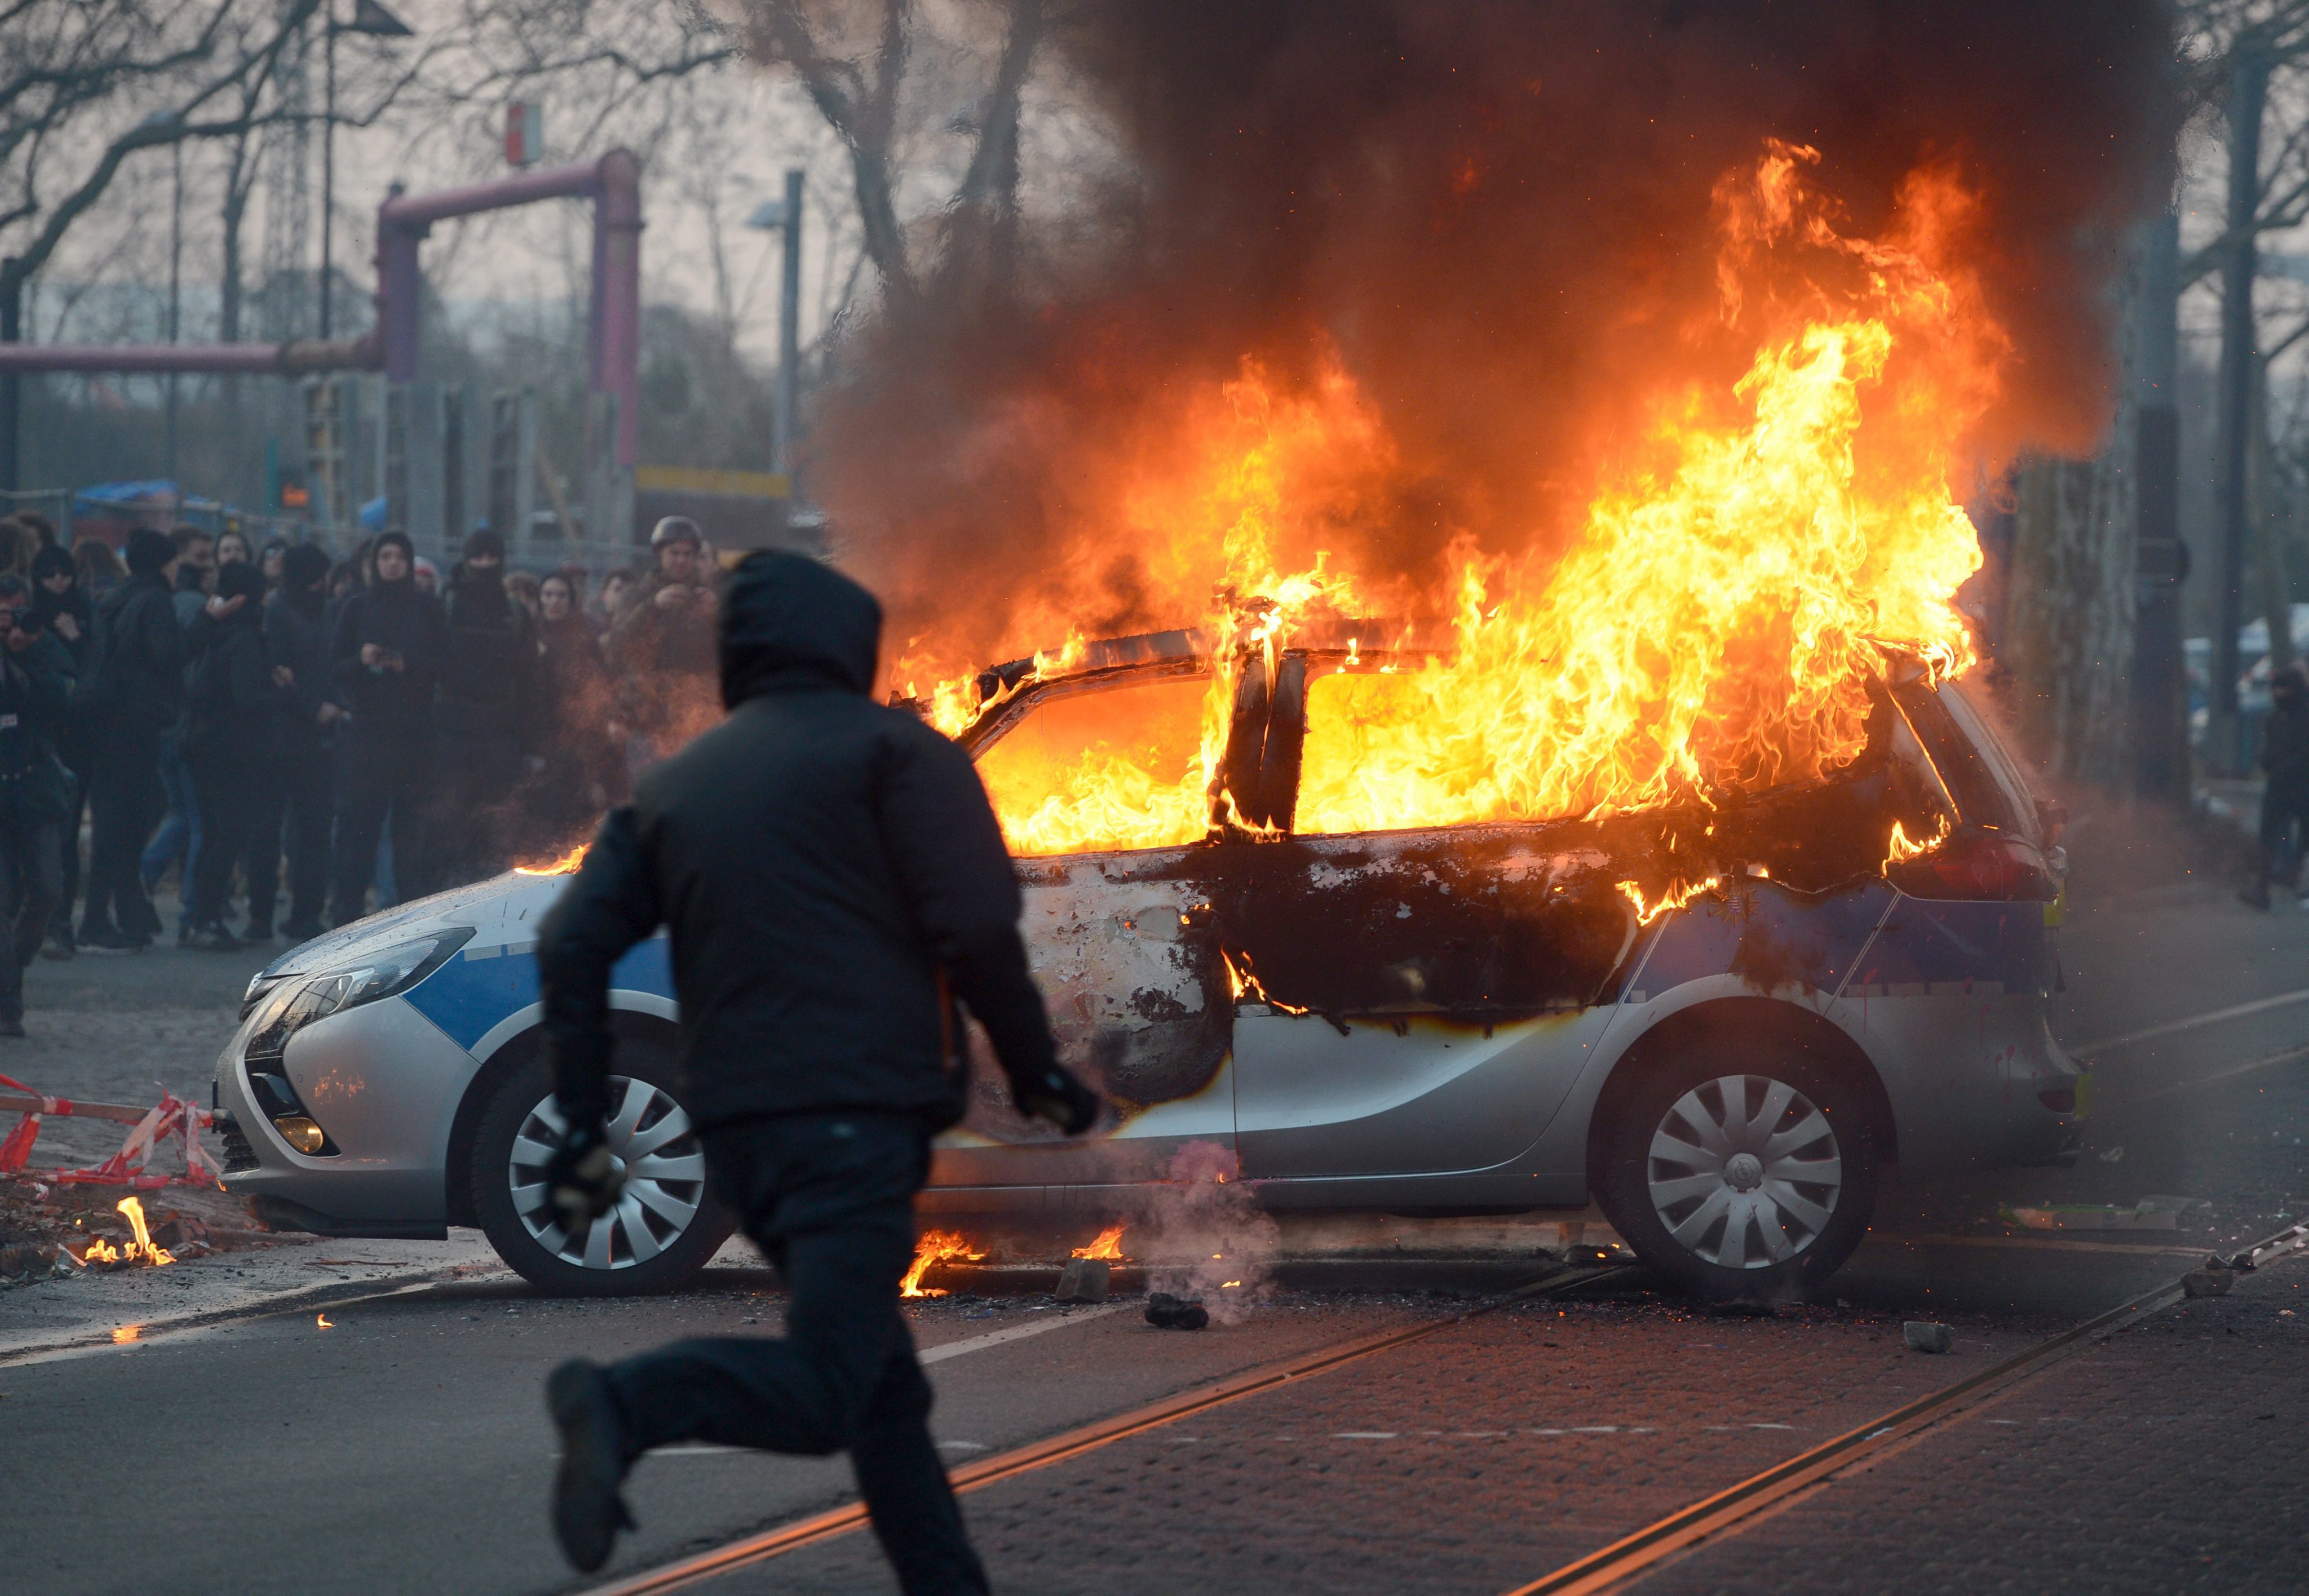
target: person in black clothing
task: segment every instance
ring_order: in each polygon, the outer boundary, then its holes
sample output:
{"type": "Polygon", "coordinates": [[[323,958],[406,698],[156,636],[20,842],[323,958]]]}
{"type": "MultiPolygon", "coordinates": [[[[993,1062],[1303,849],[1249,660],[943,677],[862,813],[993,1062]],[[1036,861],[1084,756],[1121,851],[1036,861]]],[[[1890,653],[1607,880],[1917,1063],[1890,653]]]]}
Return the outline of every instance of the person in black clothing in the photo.
{"type": "Polygon", "coordinates": [[[289,864],[290,909],[284,933],[299,943],[319,936],[329,874],[335,728],[344,712],[329,694],[331,674],[322,626],[330,561],[321,548],[307,544],[290,547],[282,554],[281,583],[265,601],[263,624],[267,653],[281,692],[276,706],[268,774],[261,793],[246,868],[250,904],[249,942],[271,940],[284,845],[289,864]]]}
{"type": "Polygon", "coordinates": [[[441,779],[435,830],[445,885],[496,875],[508,866],[502,840],[513,793],[523,772],[524,739],[532,735],[538,648],[529,615],[505,591],[504,544],[496,532],[484,529],[470,534],[446,591],[439,711],[441,779]]]}
{"type": "Polygon", "coordinates": [[[70,807],[59,824],[61,894],[50,921],[43,953],[50,958],[69,959],[74,953],[73,909],[82,878],[79,829],[88,801],[89,778],[95,750],[79,697],[91,682],[101,654],[101,632],[91,598],[82,588],[74,554],[53,545],[36,553],[31,565],[33,618],[36,628],[56,639],[72,658],[76,697],[56,739],[57,754],[69,775],[70,807]]]}
{"type": "Polygon", "coordinates": [[[22,578],[6,573],[0,578],[0,1037],[22,1037],[22,972],[37,951],[62,893],[62,856],[58,831],[71,800],[70,783],[55,751],[54,739],[65,722],[75,673],[72,654],[61,640],[39,628],[33,598],[22,578]]]}
{"type": "Polygon", "coordinates": [[[174,723],[178,705],[182,639],[171,597],[170,574],[177,550],[167,536],[141,528],[127,541],[129,578],[105,598],[97,613],[107,643],[94,688],[86,702],[92,749],[90,797],[92,833],[87,895],[79,945],[100,953],[135,953],[150,944],[160,925],[140,877],[139,857],[164,804],[157,769],[161,731],[174,723]]]}
{"type": "Polygon", "coordinates": [[[414,585],[414,549],[406,535],[388,531],[374,542],[372,582],[349,595],[332,632],[329,651],[333,683],[350,712],[340,738],[331,917],[340,926],[362,917],[368,886],[376,872],[378,841],[390,816],[395,884],[403,901],[425,895],[431,876],[421,817],[431,798],[433,702],[442,656],[442,621],[438,605],[414,585]]]}
{"type": "Polygon", "coordinates": [[[2296,827],[2309,826],[2309,681],[2297,665],[2273,673],[2271,680],[2271,709],[2264,728],[2260,761],[2267,777],[2261,810],[2261,868],[2255,881],[2239,894],[2254,908],[2270,909],[2271,884],[2281,884],[2289,889],[2298,883],[2302,857],[2296,827]]]}
{"type": "Polygon", "coordinates": [[[1095,1121],[1100,1099],[1060,1065],[1016,925],[1022,905],[1012,864],[968,755],[912,714],[872,703],[880,608],[865,589],[802,556],[762,552],[740,565],[719,627],[720,677],[731,718],[641,778],[633,804],[613,810],[539,934],[544,1020],[566,1132],[546,1177],[566,1223],[609,1212],[623,1182],[604,1128],[612,1042],[606,993],[612,963],[662,923],[670,925],[686,1104],[704,1142],[709,1185],[783,1272],[790,1294],[786,1337],[690,1340],[605,1368],[576,1359],[553,1372],[547,1396],[564,1443],[553,1519],[566,1555],[582,1571],[601,1566],[627,1514],[618,1487],[641,1453],[690,1437],[806,1455],[848,1450],[878,1537],[907,1593],[987,1590],[926,1423],[930,1400],[897,1298],[914,1246],[912,1199],[927,1175],[930,1137],[963,1113],[963,1075],[951,1058],[950,989],[983,1024],[1020,1108],[1078,1135],[1095,1121]]]}
{"type": "MultiPolygon", "coordinates": [[[[180,741],[203,817],[203,833],[186,911],[189,946],[210,951],[233,951],[241,945],[223,926],[225,902],[234,867],[250,852],[270,772],[273,721],[282,693],[267,654],[261,626],[264,584],[261,570],[245,559],[221,564],[216,574],[215,608],[203,615],[196,654],[188,669],[186,716],[180,741]]],[[[252,916],[270,916],[269,907],[252,907],[252,916]]]]}

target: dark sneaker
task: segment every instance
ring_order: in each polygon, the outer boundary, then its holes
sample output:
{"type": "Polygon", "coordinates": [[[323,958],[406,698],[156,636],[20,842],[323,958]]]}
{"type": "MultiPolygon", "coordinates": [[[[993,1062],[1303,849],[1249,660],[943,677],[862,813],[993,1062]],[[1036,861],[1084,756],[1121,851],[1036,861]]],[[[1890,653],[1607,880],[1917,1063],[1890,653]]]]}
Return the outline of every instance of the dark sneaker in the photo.
{"type": "Polygon", "coordinates": [[[60,961],[70,960],[74,956],[75,949],[74,945],[68,933],[53,933],[45,940],[40,952],[41,956],[50,960],[60,961]]]}
{"type": "Polygon", "coordinates": [[[83,932],[77,945],[81,951],[105,955],[138,953],[143,951],[146,942],[117,930],[100,928],[93,932],[83,932]]]}
{"type": "Polygon", "coordinates": [[[620,1419],[604,1371],[587,1360],[575,1359],[558,1367],[548,1379],[549,1411],[560,1433],[561,1456],[552,1502],[553,1529],[568,1562],[580,1573],[594,1573],[608,1561],[618,1530],[636,1527],[618,1490],[627,1465],[620,1419]]]}
{"type": "Polygon", "coordinates": [[[241,940],[246,943],[269,943],[274,940],[274,932],[270,924],[251,922],[241,934],[241,940]]]}
{"type": "Polygon", "coordinates": [[[0,1017],[0,1039],[22,1039],[26,1034],[22,1017],[0,1017]]]}
{"type": "Polygon", "coordinates": [[[233,952],[240,949],[241,942],[221,926],[212,926],[189,930],[180,936],[180,945],[195,951],[233,952]]]}
{"type": "Polygon", "coordinates": [[[293,943],[301,943],[316,939],[324,935],[324,928],[318,921],[291,923],[285,927],[282,933],[284,938],[293,943]]]}

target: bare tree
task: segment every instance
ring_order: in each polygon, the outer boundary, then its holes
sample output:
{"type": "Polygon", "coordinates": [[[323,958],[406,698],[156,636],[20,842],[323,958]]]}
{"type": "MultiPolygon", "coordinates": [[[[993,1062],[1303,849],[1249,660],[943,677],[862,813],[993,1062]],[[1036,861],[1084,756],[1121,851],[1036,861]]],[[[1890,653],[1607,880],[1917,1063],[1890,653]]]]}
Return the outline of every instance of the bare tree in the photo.
{"type": "Polygon", "coordinates": [[[920,48],[927,24],[916,0],[880,0],[878,4],[826,9],[795,0],[744,0],[738,12],[748,55],[794,74],[847,153],[863,247],[892,303],[902,306],[918,297],[926,273],[938,269],[1006,270],[1015,251],[1021,99],[1046,26],[1043,0],[1008,0],[985,9],[1001,23],[990,72],[966,110],[952,104],[957,87],[940,69],[963,50],[920,48]],[[969,153],[947,194],[931,210],[937,223],[926,229],[911,228],[902,203],[908,146],[926,132],[965,140],[969,153]]]}

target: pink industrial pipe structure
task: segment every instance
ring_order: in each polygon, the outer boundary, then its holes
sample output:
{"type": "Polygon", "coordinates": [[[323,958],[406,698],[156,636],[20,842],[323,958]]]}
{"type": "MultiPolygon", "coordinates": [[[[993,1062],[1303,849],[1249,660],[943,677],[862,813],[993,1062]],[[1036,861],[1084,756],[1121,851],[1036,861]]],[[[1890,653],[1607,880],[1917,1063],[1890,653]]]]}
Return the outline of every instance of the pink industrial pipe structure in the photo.
{"type": "Polygon", "coordinates": [[[616,148],[592,162],[546,168],[489,183],[412,197],[395,188],[377,211],[377,326],[357,340],[235,344],[35,345],[0,343],[0,374],[67,372],[227,374],[297,375],[342,369],[382,370],[391,383],[410,383],[417,378],[420,292],[417,247],[436,221],[559,197],[589,197],[595,205],[589,331],[588,393],[617,395],[616,462],[630,469],[637,458],[640,203],[638,158],[616,148]]]}

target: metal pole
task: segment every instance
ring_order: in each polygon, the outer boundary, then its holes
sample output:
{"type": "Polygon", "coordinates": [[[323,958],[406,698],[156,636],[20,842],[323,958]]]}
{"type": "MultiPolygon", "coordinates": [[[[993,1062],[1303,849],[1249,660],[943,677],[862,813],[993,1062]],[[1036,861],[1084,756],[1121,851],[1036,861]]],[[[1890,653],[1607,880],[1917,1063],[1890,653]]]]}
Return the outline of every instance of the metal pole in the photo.
{"type": "Polygon", "coordinates": [[[2136,616],[2131,712],[2135,792],[2143,798],[2186,802],[2190,788],[2181,616],[2181,587],[2188,568],[2186,547],[2178,536],[2179,426],[2176,391],[2179,212],[2170,211],[2146,226],[2140,242],[2140,319],[2136,335],[2136,616]]]}
{"type": "Polygon", "coordinates": [[[331,337],[333,253],[334,95],[335,89],[334,45],[336,31],[333,0],[324,8],[324,183],[317,337],[324,341],[331,337]]]}
{"type": "Polygon", "coordinates": [[[790,168],[785,175],[785,187],[780,320],[780,357],[776,392],[773,465],[775,472],[791,473],[791,450],[797,422],[801,223],[805,172],[790,168]]]}
{"type": "MultiPolygon", "coordinates": [[[[168,342],[173,346],[179,341],[182,194],[181,168],[182,142],[172,143],[172,192],[168,342]]],[[[178,425],[178,378],[173,372],[166,377],[165,474],[173,482],[177,476],[178,425]]]]}
{"type": "MultiPolygon", "coordinates": [[[[13,370],[0,372],[0,491],[13,493],[19,487],[19,421],[20,376],[13,370]]],[[[21,338],[22,280],[19,274],[19,256],[0,257],[0,344],[15,344],[21,338]]]]}
{"type": "Polygon", "coordinates": [[[2224,260],[2218,402],[2218,504],[2221,566],[2210,687],[2211,755],[2224,771],[2234,772],[2240,754],[2237,681],[2240,663],[2237,635],[2243,621],[2244,556],[2249,528],[2247,479],[2253,384],[2257,373],[2253,295],[2258,259],[2254,230],[2261,193],[2259,161],[2262,116],[2270,68],[2268,56],[2248,46],[2232,66],[2229,102],[2227,229],[2232,242],[2224,260]]]}

